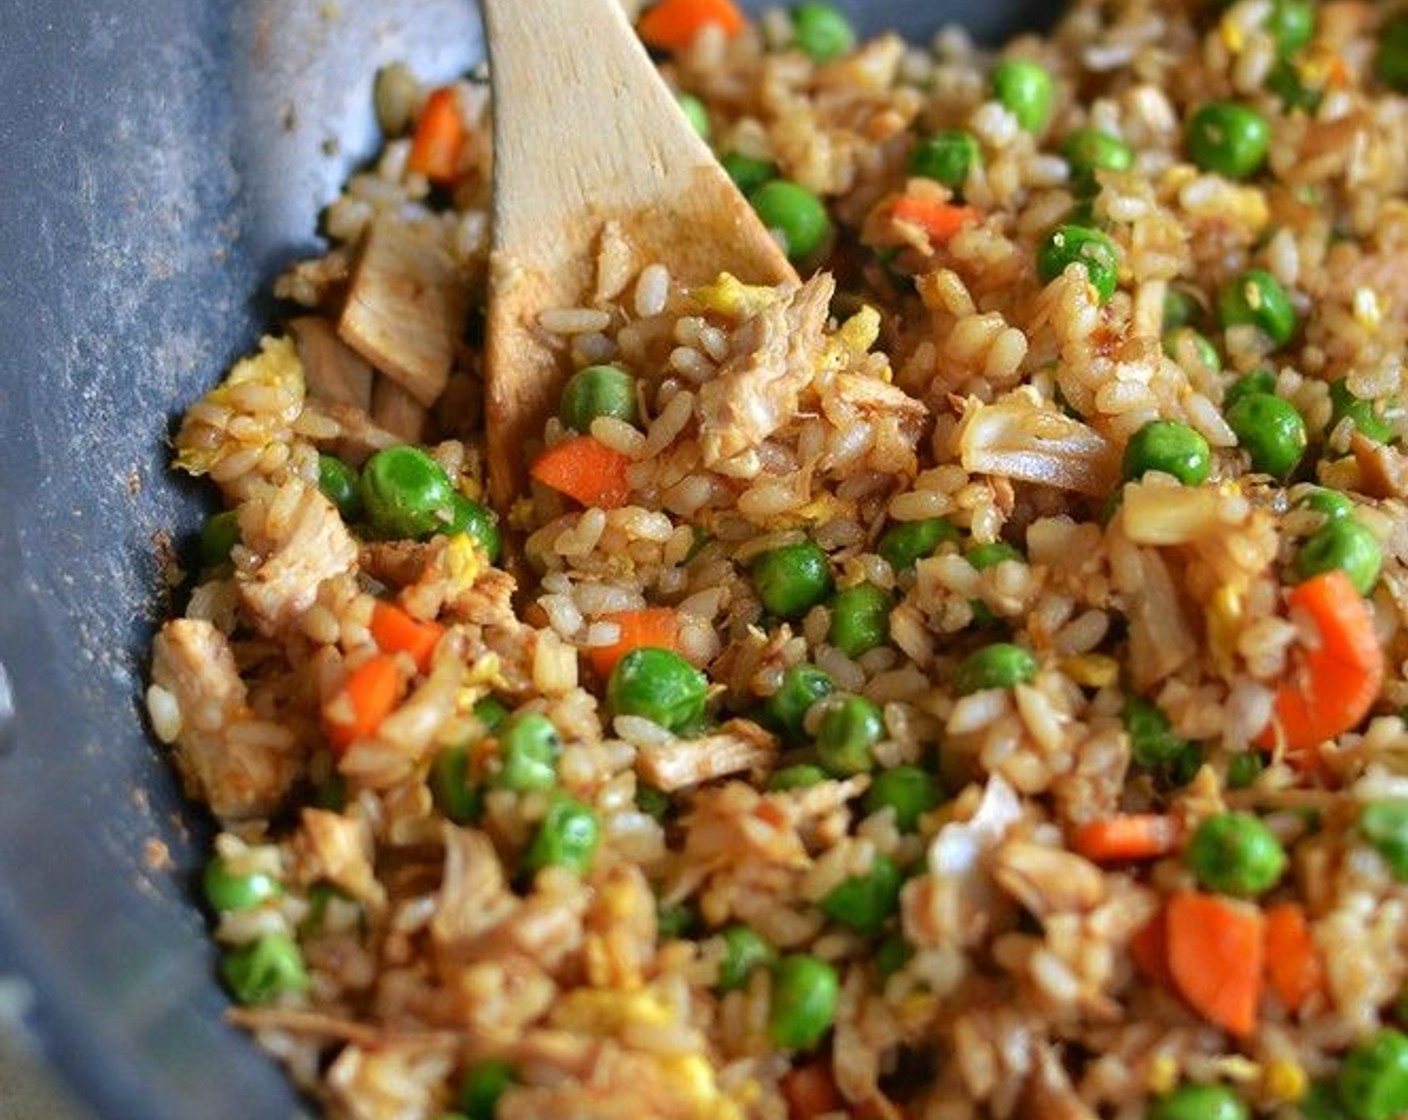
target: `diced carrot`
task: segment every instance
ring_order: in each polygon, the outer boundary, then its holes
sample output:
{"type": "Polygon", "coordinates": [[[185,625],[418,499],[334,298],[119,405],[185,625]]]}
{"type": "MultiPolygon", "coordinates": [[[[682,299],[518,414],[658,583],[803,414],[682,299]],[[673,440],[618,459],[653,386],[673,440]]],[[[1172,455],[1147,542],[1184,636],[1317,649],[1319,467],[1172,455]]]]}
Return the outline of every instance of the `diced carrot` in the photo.
{"type": "Polygon", "coordinates": [[[422,672],[428,670],[433,652],[444,632],[444,627],[435,622],[418,620],[394,604],[378,600],[373,607],[370,629],[371,634],[380,649],[386,653],[408,653],[422,672]]]}
{"type": "Polygon", "coordinates": [[[1265,945],[1263,913],[1251,903],[1187,890],[1172,897],[1167,906],[1167,957],[1169,970],[1177,990],[1195,1011],[1211,1022],[1236,1035],[1245,1037],[1255,1029],[1262,986],[1265,945]]]}
{"type": "Polygon", "coordinates": [[[547,449],[533,464],[530,472],[533,478],[589,507],[612,509],[622,507],[629,498],[628,458],[586,434],[565,440],[547,449]]]}
{"type": "Polygon", "coordinates": [[[1134,934],[1129,943],[1130,953],[1136,967],[1146,978],[1169,989],[1174,987],[1168,963],[1167,918],[1165,909],[1161,908],[1149,921],[1134,934]]]}
{"type": "Polygon", "coordinates": [[[323,712],[325,730],[335,753],[340,754],[356,740],[374,734],[399,701],[404,683],[402,672],[393,656],[382,653],[363,663],[350,673],[341,691],[325,704],[323,712]]]}
{"type": "Polygon", "coordinates": [[[911,195],[902,195],[894,201],[892,213],[894,219],[923,229],[932,245],[945,244],[965,226],[982,220],[983,212],[973,206],[962,205],[911,195]]]}
{"type": "Polygon", "coordinates": [[[1296,1012],[1308,997],[1323,987],[1324,981],[1323,965],[1316,951],[1304,910],[1299,904],[1288,902],[1271,907],[1266,914],[1265,942],[1267,979],[1271,988],[1289,1011],[1296,1012]]]}
{"type": "Polygon", "coordinates": [[[650,46],[661,50],[678,51],[686,49],[706,26],[713,24],[718,25],[729,38],[735,35],[744,27],[745,19],[739,8],[730,0],[663,0],[644,13],[637,22],[637,30],[641,39],[650,46]]]}
{"type": "Polygon", "coordinates": [[[780,1083],[781,1092],[787,1103],[789,1120],[810,1120],[819,1115],[844,1109],[845,1105],[827,1063],[820,1061],[796,1067],[783,1076],[780,1083]]]}
{"type": "Polygon", "coordinates": [[[1274,702],[1273,717],[1256,741],[1259,747],[1271,749],[1282,739],[1290,752],[1307,751],[1359,724],[1380,694],[1385,672],[1384,654],[1374,630],[1372,613],[1345,573],[1337,569],[1315,575],[1293,589],[1288,596],[1289,606],[1308,615],[1320,637],[1316,647],[1300,649],[1299,668],[1279,687],[1274,702]]]}
{"type": "Polygon", "coordinates": [[[452,183],[457,176],[459,160],[467,137],[467,132],[460,114],[455,93],[450,87],[442,87],[432,92],[428,98],[416,125],[407,159],[407,169],[424,175],[433,182],[442,185],[452,183]]]}
{"type": "Polygon", "coordinates": [[[1122,814],[1109,818],[1089,821],[1075,829],[1070,838],[1070,847],[1078,854],[1096,863],[1107,863],[1156,858],[1168,855],[1176,848],[1180,835],[1178,823],[1171,817],[1159,814],[1122,814]]]}
{"type": "Polygon", "coordinates": [[[590,664],[601,679],[609,676],[617,661],[628,652],[636,648],[647,647],[677,650],[679,617],[677,611],[667,607],[655,607],[636,610],[619,611],[603,615],[601,619],[618,625],[619,635],[612,645],[591,647],[589,651],[590,664]]]}

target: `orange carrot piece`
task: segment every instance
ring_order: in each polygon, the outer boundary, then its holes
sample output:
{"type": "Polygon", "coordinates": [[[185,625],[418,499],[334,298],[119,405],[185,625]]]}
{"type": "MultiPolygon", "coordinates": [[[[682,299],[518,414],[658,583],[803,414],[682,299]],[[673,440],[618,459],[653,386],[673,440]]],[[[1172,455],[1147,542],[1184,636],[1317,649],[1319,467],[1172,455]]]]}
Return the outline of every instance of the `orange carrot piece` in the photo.
{"type": "Polygon", "coordinates": [[[396,605],[379,600],[373,607],[370,629],[371,634],[378,647],[385,653],[408,653],[422,672],[428,670],[433,652],[444,633],[444,627],[435,622],[418,620],[396,605]]]}
{"type": "Polygon", "coordinates": [[[1300,669],[1281,685],[1274,700],[1273,717],[1256,741],[1264,749],[1274,749],[1279,735],[1291,752],[1306,751],[1356,726],[1369,711],[1380,692],[1385,674],[1385,657],[1374,630],[1372,613],[1344,571],[1333,570],[1311,577],[1288,593],[1289,606],[1308,614],[1319,634],[1319,646],[1300,650],[1300,669]]]}
{"type": "Polygon", "coordinates": [[[407,159],[407,169],[422,174],[435,183],[443,185],[452,183],[457,176],[459,159],[467,138],[467,132],[460,115],[454,91],[447,86],[433,91],[428,98],[416,125],[407,159]]]}
{"type": "Polygon", "coordinates": [[[612,509],[625,505],[631,492],[628,477],[629,458],[584,434],[568,439],[549,448],[541,454],[529,470],[533,478],[589,507],[612,509]]]}
{"type": "Polygon", "coordinates": [[[335,753],[340,754],[356,740],[373,734],[399,702],[403,685],[403,675],[394,657],[380,653],[350,672],[342,690],[325,705],[323,711],[325,730],[335,753]]]}
{"type": "Polygon", "coordinates": [[[602,620],[616,623],[619,629],[618,639],[610,645],[593,647],[588,651],[591,665],[600,678],[606,678],[622,656],[636,648],[649,647],[673,650],[678,648],[679,617],[676,611],[666,606],[608,613],[602,616],[602,620]]]}
{"type": "Polygon", "coordinates": [[[1177,990],[1195,1011],[1211,1022],[1240,1037],[1250,1034],[1256,1027],[1258,1005],[1262,989],[1265,948],[1264,915],[1252,904],[1213,895],[1185,890],[1171,898],[1167,906],[1168,967],[1177,990]]]}
{"type": "Polygon", "coordinates": [[[715,24],[721,27],[726,36],[733,37],[744,27],[745,19],[739,8],[730,0],[663,0],[644,13],[637,22],[637,30],[640,37],[647,45],[661,50],[678,51],[686,49],[707,24],[715,24]]]}
{"type": "Polygon", "coordinates": [[[844,1109],[845,1105],[827,1063],[820,1061],[792,1068],[781,1080],[780,1088],[788,1107],[789,1120],[810,1120],[819,1115],[844,1109]]]}
{"type": "Polygon", "coordinates": [[[1290,1012],[1297,1012],[1308,997],[1323,987],[1324,981],[1323,965],[1316,951],[1304,910],[1299,904],[1288,902],[1271,907],[1266,914],[1265,938],[1267,979],[1272,990],[1290,1012]]]}
{"type": "Polygon", "coordinates": [[[982,220],[983,212],[973,206],[960,205],[912,195],[903,195],[894,201],[892,213],[894,219],[922,228],[933,245],[945,244],[965,226],[982,220]]]}
{"type": "Polygon", "coordinates": [[[1168,963],[1167,914],[1162,907],[1149,921],[1134,934],[1129,943],[1130,953],[1136,967],[1146,978],[1170,989],[1174,988],[1173,979],[1168,963]]]}
{"type": "Polygon", "coordinates": [[[1078,854],[1096,863],[1107,863],[1156,858],[1170,854],[1177,846],[1180,836],[1179,824],[1173,818],[1160,814],[1122,814],[1109,818],[1089,821],[1077,828],[1070,837],[1071,848],[1078,854]]]}

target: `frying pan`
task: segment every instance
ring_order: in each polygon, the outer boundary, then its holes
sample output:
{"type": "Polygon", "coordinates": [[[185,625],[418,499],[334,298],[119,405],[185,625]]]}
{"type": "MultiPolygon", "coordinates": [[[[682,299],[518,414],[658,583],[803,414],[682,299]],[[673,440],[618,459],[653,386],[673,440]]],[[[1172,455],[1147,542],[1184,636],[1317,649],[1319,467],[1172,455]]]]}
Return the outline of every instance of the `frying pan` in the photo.
{"type": "MultiPolygon", "coordinates": [[[[349,171],[376,149],[370,82],[377,67],[400,58],[432,81],[459,74],[482,54],[479,24],[470,0],[71,0],[59,5],[0,0],[0,704],[0,977],[22,975],[34,1001],[24,1023],[46,1057],[101,1117],[167,1120],[242,1120],[296,1116],[301,1105],[277,1068],[221,1017],[227,1002],[215,979],[205,920],[190,888],[209,838],[209,818],[184,800],[140,713],[149,638],[166,605],[164,561],[183,556],[210,498],[168,472],[166,438],[176,415],[255,342],[274,310],[265,293],[284,264],[317,251],[316,218],[349,171]]],[[[917,38],[956,18],[987,42],[1041,20],[1043,0],[879,0],[846,4],[864,31],[893,27],[917,38]]]]}

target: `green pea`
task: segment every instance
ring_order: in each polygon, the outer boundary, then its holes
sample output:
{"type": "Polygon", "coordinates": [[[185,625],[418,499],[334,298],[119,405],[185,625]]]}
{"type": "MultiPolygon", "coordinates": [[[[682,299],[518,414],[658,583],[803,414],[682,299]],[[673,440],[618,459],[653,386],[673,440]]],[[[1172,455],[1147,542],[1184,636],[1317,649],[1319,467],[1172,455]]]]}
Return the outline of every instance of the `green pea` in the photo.
{"type": "Polygon", "coordinates": [[[814,194],[797,184],[785,179],[774,179],[758,188],[749,196],[752,206],[765,226],[781,235],[782,244],[790,260],[797,261],[805,259],[819,252],[832,237],[832,224],[823,202],[814,194]]]}
{"type": "Polygon", "coordinates": [[[749,925],[735,924],[725,928],[720,935],[723,942],[724,954],[720,961],[716,986],[720,992],[743,989],[754,969],[760,966],[771,968],[779,961],[777,951],[749,925]]]}
{"type": "Polygon", "coordinates": [[[560,866],[580,875],[589,869],[601,839],[601,828],[595,813],[591,808],[570,797],[561,796],[553,802],[525,854],[524,866],[531,874],[548,866],[560,866]]]}
{"type": "Polygon", "coordinates": [[[691,907],[684,903],[661,903],[657,908],[657,933],[660,940],[680,939],[689,935],[698,923],[698,916],[691,907]]]}
{"type": "Polygon", "coordinates": [[[832,593],[834,582],[827,554],[812,541],[804,541],[765,552],[755,560],[750,571],[751,582],[764,608],[777,617],[790,620],[798,619],[814,606],[824,601],[832,593]]]}
{"type": "Polygon", "coordinates": [[[1010,688],[1030,680],[1036,675],[1038,664],[1035,657],[1026,649],[1011,643],[999,642],[982,647],[970,654],[960,662],[954,673],[952,684],[955,695],[962,696],[991,688],[1010,688]]]}
{"type": "Polygon", "coordinates": [[[473,714],[483,727],[486,732],[491,733],[495,731],[509,715],[509,711],[502,702],[492,696],[486,696],[475,702],[473,706],[473,714]]]}
{"type": "Polygon", "coordinates": [[[1304,1096],[1297,1105],[1304,1120],[1348,1120],[1348,1114],[1341,1105],[1336,1084],[1333,1080],[1324,1079],[1312,1083],[1304,1096]]]}
{"type": "Polygon", "coordinates": [[[989,543],[974,545],[966,551],[965,558],[974,569],[981,571],[992,568],[1003,562],[1014,561],[1025,564],[1025,558],[1021,551],[1007,542],[996,541],[989,543]]]}
{"type": "Polygon", "coordinates": [[[1250,897],[1264,893],[1276,885],[1287,867],[1287,856],[1279,840],[1258,817],[1244,812],[1224,812],[1209,817],[1201,823],[1189,841],[1185,853],[1185,860],[1202,885],[1208,889],[1231,895],[1250,897]]]}
{"type": "Polygon", "coordinates": [[[938,517],[914,521],[898,522],[885,531],[879,540],[876,551],[897,572],[913,568],[918,561],[928,557],[944,542],[957,540],[959,535],[956,527],[945,518],[938,517]]]}
{"type": "Polygon", "coordinates": [[[1357,397],[1349,388],[1345,379],[1338,379],[1330,384],[1329,393],[1332,406],[1332,427],[1337,426],[1348,417],[1357,431],[1367,438],[1380,443],[1389,443],[1393,438],[1393,429],[1382,417],[1374,402],[1357,397]]]}
{"type": "Polygon", "coordinates": [[[1265,117],[1255,110],[1235,102],[1217,101],[1201,106],[1188,120],[1185,139],[1190,156],[1200,169],[1236,180],[1246,179],[1258,172],[1266,160],[1270,144],[1270,127],[1265,117]]]}
{"type": "Polygon", "coordinates": [[[1236,790],[1244,789],[1252,785],[1266,766],[1265,757],[1257,750],[1234,753],[1227,759],[1226,782],[1228,788],[1236,790]]]}
{"type": "Polygon", "coordinates": [[[1297,313],[1286,291],[1270,273],[1260,269],[1249,269],[1224,285],[1218,296],[1218,316],[1223,329],[1243,324],[1256,326],[1277,346],[1283,346],[1293,338],[1298,328],[1297,313]]]}
{"type": "Polygon", "coordinates": [[[1375,61],[1375,74],[1384,84],[1401,93],[1408,93],[1408,14],[1400,13],[1386,23],[1381,32],[1379,48],[1375,61]]]}
{"type": "Polygon", "coordinates": [[[851,50],[855,44],[855,33],[844,13],[832,4],[823,2],[806,2],[795,5],[791,13],[795,45],[817,63],[827,63],[841,57],[851,50]]]}
{"type": "Polygon", "coordinates": [[[461,1081],[459,1092],[459,1107],[468,1120],[493,1120],[499,1099],[509,1086],[517,1080],[514,1068],[503,1059],[485,1059],[467,1069],[461,1081]]]}
{"type": "Polygon", "coordinates": [[[800,763],[785,767],[775,772],[770,776],[767,786],[770,791],[784,791],[808,788],[826,780],[829,775],[821,767],[811,764],[800,763]]]}
{"type": "Polygon", "coordinates": [[[312,801],[314,807],[340,813],[345,807],[347,799],[346,780],[341,774],[334,772],[314,787],[312,801]]]}
{"type": "Polygon", "coordinates": [[[242,874],[233,873],[224,859],[218,856],[207,862],[202,879],[204,895],[210,906],[217,911],[243,911],[253,909],[283,893],[279,880],[259,870],[242,874]]]}
{"type": "Polygon", "coordinates": [[[670,795],[659,788],[638,782],[635,794],[635,803],[638,809],[657,820],[663,820],[668,814],[672,805],[670,795]]]}
{"type": "Polygon", "coordinates": [[[1043,240],[1038,249],[1037,263],[1039,277],[1043,283],[1049,283],[1065,272],[1068,266],[1077,263],[1084,265],[1088,281],[1095,289],[1102,304],[1109,301],[1118,286],[1118,250],[1108,235],[1098,230],[1073,224],[1064,223],[1055,227],[1043,240]]]}
{"type": "Polygon", "coordinates": [[[500,728],[498,734],[502,767],[495,779],[496,786],[518,792],[552,789],[557,783],[556,764],[561,752],[561,742],[553,722],[539,713],[523,713],[509,717],[500,728]]]}
{"type": "Polygon", "coordinates": [[[1408,881],[1408,798],[1388,798],[1367,803],[1361,810],[1357,821],[1359,831],[1384,859],[1399,882],[1408,881]]]}
{"type": "Polygon", "coordinates": [[[748,195],[779,176],[779,170],[776,164],[769,160],[750,157],[734,151],[723,156],[720,161],[725,171],[733,181],[741,193],[748,195]]]}
{"type": "Polygon", "coordinates": [[[198,549],[202,565],[206,568],[215,568],[227,562],[234,546],[241,541],[237,510],[224,510],[208,518],[203,525],[198,538],[198,549]]]}
{"type": "Polygon", "coordinates": [[[1122,460],[1123,476],[1127,481],[1137,480],[1150,471],[1159,471],[1170,475],[1187,485],[1199,485],[1208,479],[1211,468],[1211,450],[1205,438],[1191,427],[1178,421],[1156,420],[1143,425],[1127,443],[1122,460]]]}
{"type": "Polygon", "coordinates": [[[592,365],[577,371],[567,382],[562,391],[558,415],[565,425],[581,433],[589,432],[593,421],[599,417],[611,417],[633,425],[637,420],[637,380],[620,367],[609,365],[592,365]]]}
{"type": "Polygon", "coordinates": [[[1126,698],[1121,712],[1130,743],[1131,756],[1138,765],[1152,769],[1174,762],[1189,742],[1173,733],[1169,719],[1156,704],[1140,696],[1131,695],[1126,698]]]}
{"type": "Polygon", "coordinates": [[[1351,517],[1355,509],[1355,502],[1346,495],[1338,491],[1318,487],[1311,490],[1296,501],[1296,507],[1308,509],[1321,514],[1325,522],[1351,517]]]}
{"type": "Polygon", "coordinates": [[[866,814],[873,814],[887,808],[893,810],[896,826],[903,832],[914,832],[923,814],[938,806],[942,802],[943,791],[938,779],[928,771],[916,765],[902,764],[883,771],[875,777],[862,803],[866,814]]]}
{"type": "Polygon", "coordinates": [[[220,973],[235,1000],[246,1005],[267,1003],[283,995],[307,990],[310,984],[299,945],[285,933],[269,933],[250,943],[226,950],[220,962],[220,973]]]}
{"type": "Polygon", "coordinates": [[[877,933],[888,918],[897,912],[903,876],[897,864],[885,854],[876,853],[867,872],[847,878],[831,890],[821,901],[821,910],[832,920],[868,936],[877,933]]]}
{"type": "Polygon", "coordinates": [[[1255,393],[1276,394],[1276,376],[1268,369],[1258,369],[1235,380],[1224,390],[1223,403],[1224,412],[1229,411],[1244,397],[1255,393]]]}
{"type": "Polygon", "coordinates": [[[778,690],[765,701],[763,707],[764,722],[790,741],[797,741],[803,734],[803,722],[812,705],[835,692],[834,680],[825,671],[809,664],[798,664],[789,667],[784,673],[778,690]]]}
{"type": "Polygon", "coordinates": [[[1284,109],[1289,112],[1299,109],[1310,115],[1316,114],[1323,99],[1323,90],[1305,85],[1298,65],[1289,59],[1281,58],[1272,68],[1265,81],[1265,87],[1281,101],[1284,109]]]}
{"type": "Polygon", "coordinates": [[[785,1049],[805,1050],[815,1046],[832,1026],[839,1001],[839,978],[834,966],[810,954],[793,954],[783,958],[775,968],[768,1025],[769,1035],[774,1044],[785,1049]]]}
{"type": "Polygon", "coordinates": [[[1038,133],[1044,128],[1051,114],[1054,98],[1054,84],[1050,73],[1038,63],[1020,59],[1008,59],[1000,62],[992,69],[991,88],[998,101],[1015,116],[1020,126],[1027,132],[1038,133]]]}
{"type": "Polygon", "coordinates": [[[1082,127],[1070,133],[1062,144],[1062,154],[1070,166],[1073,179],[1080,189],[1088,191],[1098,186],[1097,173],[1102,170],[1127,171],[1133,164],[1133,149],[1116,135],[1094,127],[1082,127]]]}
{"type": "Polygon", "coordinates": [[[1249,1120],[1249,1110],[1230,1088],[1214,1085],[1184,1085],[1155,1101],[1149,1113],[1149,1120],[1249,1120]]]}
{"type": "Polygon", "coordinates": [[[707,140],[710,134],[710,122],[707,108],[702,100],[693,94],[681,91],[677,91],[675,95],[677,104],[693,130],[702,139],[707,140]]]}
{"type": "Polygon", "coordinates": [[[362,502],[373,534],[386,539],[424,539],[442,531],[451,518],[454,497],[457,492],[445,470],[428,454],[412,445],[398,445],[377,451],[364,465],[361,483],[362,502]]]}
{"type": "Polygon", "coordinates": [[[1383,550],[1376,536],[1354,517],[1343,517],[1326,522],[1303,542],[1296,558],[1296,569],[1302,580],[1335,569],[1343,570],[1361,595],[1368,595],[1378,581],[1383,562],[1383,550]]]}
{"type": "Polygon", "coordinates": [[[941,131],[919,142],[911,152],[907,165],[910,175],[937,181],[957,193],[961,193],[972,168],[980,162],[981,154],[977,139],[970,131],[959,128],[941,131]]]}
{"type": "Polygon", "coordinates": [[[1290,402],[1272,394],[1252,392],[1244,395],[1227,411],[1226,418],[1240,445],[1249,453],[1252,470],[1279,478],[1289,475],[1299,464],[1306,450],[1308,438],[1304,419],[1290,402]]]}
{"type": "Polygon", "coordinates": [[[439,530],[446,535],[467,534],[476,541],[486,554],[490,564],[498,562],[502,549],[502,541],[496,514],[487,507],[455,491],[450,502],[451,520],[439,530]]]}
{"type": "Polygon", "coordinates": [[[1202,333],[1191,327],[1181,327],[1165,332],[1161,339],[1164,352],[1175,361],[1182,361],[1190,357],[1207,370],[1216,371],[1221,370],[1221,359],[1215,345],[1202,333]]]}
{"type": "Polygon", "coordinates": [[[889,638],[889,618],[893,601],[888,593],[871,583],[862,583],[836,593],[831,605],[831,622],[827,640],[849,657],[855,658],[886,643],[889,638]]]}
{"type": "Polygon", "coordinates": [[[1173,758],[1167,769],[1167,777],[1171,784],[1177,787],[1185,786],[1194,779],[1204,762],[1204,752],[1201,743],[1186,742],[1182,748],[1173,758]]]}
{"type": "Polygon", "coordinates": [[[704,715],[709,686],[707,677],[674,651],[648,647],[630,650],[618,660],[608,680],[606,697],[611,713],[641,716],[670,731],[683,731],[699,723],[704,715]]]}
{"type": "Polygon", "coordinates": [[[879,707],[864,697],[849,696],[831,701],[819,722],[816,739],[816,753],[821,766],[831,775],[842,776],[868,771],[876,765],[871,748],[885,736],[883,715],[879,707]]]}
{"type": "Polygon", "coordinates": [[[903,968],[912,954],[912,950],[901,934],[894,933],[883,938],[876,949],[874,958],[878,974],[883,982],[903,968]]]}
{"type": "Polygon", "coordinates": [[[1345,1056],[1337,1078],[1340,1100],[1354,1120],[1397,1120],[1408,1114],[1408,1035],[1394,1029],[1383,1029],[1361,1041],[1345,1056]]]}
{"type": "Polygon", "coordinates": [[[434,757],[428,776],[428,783],[434,804],[445,817],[455,824],[469,824],[478,820],[482,811],[482,792],[471,779],[469,747],[463,743],[441,747],[434,757]]]}
{"type": "Polygon", "coordinates": [[[360,475],[356,469],[339,458],[328,454],[319,454],[319,489],[338,509],[344,521],[351,523],[357,521],[362,516],[362,503],[360,489],[360,475]]]}
{"type": "Polygon", "coordinates": [[[1169,286],[1166,290],[1162,307],[1161,329],[1165,332],[1191,324],[1201,312],[1201,305],[1187,292],[1182,289],[1169,286]]]}
{"type": "Polygon", "coordinates": [[[1287,56],[1297,53],[1309,43],[1314,33],[1316,16],[1314,0],[1273,0],[1266,27],[1275,41],[1280,55],[1287,56]]]}

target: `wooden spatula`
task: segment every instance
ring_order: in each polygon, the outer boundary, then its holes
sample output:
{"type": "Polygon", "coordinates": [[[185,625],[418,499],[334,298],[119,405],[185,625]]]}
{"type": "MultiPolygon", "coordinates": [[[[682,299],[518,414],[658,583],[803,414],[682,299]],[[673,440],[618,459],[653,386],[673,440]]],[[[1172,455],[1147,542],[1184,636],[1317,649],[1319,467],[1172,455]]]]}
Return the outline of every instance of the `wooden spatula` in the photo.
{"type": "Polygon", "coordinates": [[[501,512],[525,491],[528,465],[525,449],[552,412],[569,371],[547,345],[537,321],[542,310],[579,306],[592,288],[598,239],[606,222],[616,221],[644,261],[658,260],[685,284],[707,282],[726,270],[748,282],[773,284],[797,277],[783,253],[686,119],[615,0],[483,0],[493,89],[494,165],[493,241],[487,331],[487,450],[491,500],[501,512]]]}

